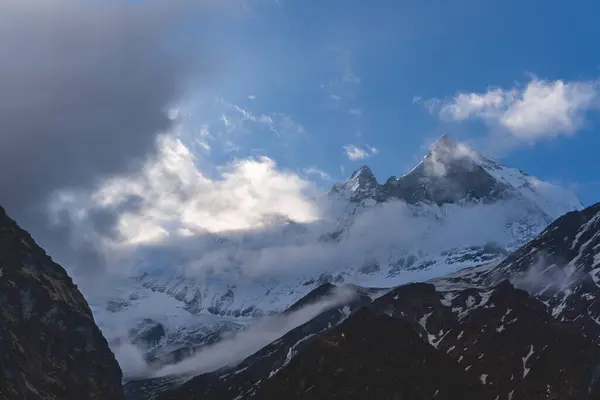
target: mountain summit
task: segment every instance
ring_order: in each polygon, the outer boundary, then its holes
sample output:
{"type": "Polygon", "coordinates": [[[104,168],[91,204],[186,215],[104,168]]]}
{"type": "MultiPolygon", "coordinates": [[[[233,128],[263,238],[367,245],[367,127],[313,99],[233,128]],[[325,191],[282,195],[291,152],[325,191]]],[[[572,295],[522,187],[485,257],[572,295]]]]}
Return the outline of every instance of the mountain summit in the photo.
{"type": "Polygon", "coordinates": [[[332,193],[351,193],[355,197],[359,197],[363,198],[372,196],[376,196],[379,185],[373,173],[369,167],[364,165],[357,170],[343,183],[336,183],[332,189],[332,193]]]}
{"type": "Polygon", "coordinates": [[[444,133],[438,138],[430,148],[433,151],[446,148],[456,148],[457,144],[452,140],[448,134],[444,133]]]}
{"type": "Polygon", "coordinates": [[[402,200],[409,204],[426,203],[433,203],[437,205],[471,203],[491,203],[505,199],[521,199],[532,207],[540,209],[551,221],[567,212],[583,208],[581,202],[575,194],[569,191],[525,174],[521,170],[504,166],[470,149],[466,146],[455,142],[445,133],[433,144],[424,159],[406,174],[399,178],[391,177],[383,184],[379,184],[370,169],[365,166],[354,172],[346,182],[336,184],[331,193],[343,195],[353,202],[359,202],[369,199],[381,203],[393,200],[402,200]]]}

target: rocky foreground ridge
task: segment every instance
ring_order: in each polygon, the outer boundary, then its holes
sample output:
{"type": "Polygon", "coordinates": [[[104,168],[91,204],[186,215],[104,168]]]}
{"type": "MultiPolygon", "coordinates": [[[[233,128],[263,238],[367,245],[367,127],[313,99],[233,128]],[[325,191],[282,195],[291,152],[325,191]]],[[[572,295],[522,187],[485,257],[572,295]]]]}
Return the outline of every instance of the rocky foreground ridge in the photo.
{"type": "Polygon", "coordinates": [[[43,399],[48,400],[118,400],[124,397],[121,381],[121,371],[105,339],[96,325],[88,304],[64,269],[53,261],[34,241],[31,236],[6,215],[4,209],[0,207],[0,399],[5,400],[43,399]]]}

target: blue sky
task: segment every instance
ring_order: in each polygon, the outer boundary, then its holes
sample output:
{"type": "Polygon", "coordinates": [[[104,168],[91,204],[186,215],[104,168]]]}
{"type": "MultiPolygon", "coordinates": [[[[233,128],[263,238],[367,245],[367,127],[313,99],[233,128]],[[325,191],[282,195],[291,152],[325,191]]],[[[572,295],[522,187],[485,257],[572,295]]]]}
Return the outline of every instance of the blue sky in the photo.
{"type": "MultiPolygon", "coordinates": [[[[190,26],[190,32],[205,31],[204,44],[216,55],[211,75],[189,91],[181,109],[191,112],[182,129],[186,144],[197,153],[200,169],[205,175],[234,159],[266,156],[277,162],[278,169],[289,169],[328,190],[335,180],[345,179],[362,164],[369,165],[382,183],[391,175],[399,176],[413,167],[426,153],[428,145],[445,132],[508,165],[518,167],[535,176],[573,188],[587,205],[600,200],[600,178],[597,174],[600,124],[599,101],[600,56],[595,39],[600,38],[600,3],[593,1],[511,1],[493,2],[459,0],[431,2],[422,1],[250,0],[242,11],[225,10],[221,18],[213,18],[206,27],[190,26]]],[[[275,195],[257,199],[268,210],[282,210],[305,222],[313,216],[286,197],[275,195]]],[[[241,206],[227,219],[219,204],[218,220],[245,221],[244,227],[255,224],[241,206]]],[[[254,181],[250,174],[235,172],[242,178],[223,192],[239,191],[240,181],[254,181]]],[[[257,191],[269,193],[278,183],[262,184],[257,191]]],[[[250,189],[234,201],[241,204],[253,194],[250,189]]],[[[204,198],[198,203],[212,203],[204,198]]]]}
{"type": "MultiPolygon", "coordinates": [[[[600,4],[592,1],[552,2],[532,1],[477,2],[464,0],[430,3],[418,1],[380,1],[376,7],[368,1],[281,1],[249,2],[242,12],[226,13],[207,24],[203,43],[217,55],[209,81],[190,85],[184,108],[192,113],[183,131],[192,139],[203,125],[213,138],[209,150],[198,148],[206,165],[218,165],[232,159],[264,154],[276,161],[278,166],[299,172],[317,168],[337,180],[344,178],[363,163],[369,165],[382,182],[391,175],[401,175],[424,155],[427,144],[445,131],[505,163],[542,178],[574,187],[587,205],[600,199],[596,155],[600,145],[597,88],[600,60],[596,42],[600,32],[596,19],[600,12],[600,4]],[[556,127],[556,131],[544,135],[544,126],[539,127],[534,139],[518,137],[495,123],[501,117],[440,118],[440,110],[459,93],[485,93],[491,88],[524,91],[534,80],[550,88],[560,81],[566,85],[584,83],[591,87],[592,97],[564,112],[577,120],[571,129],[556,127]],[[350,145],[357,146],[368,153],[374,148],[377,153],[360,160],[350,160],[344,149],[350,145]],[[437,99],[437,107],[428,107],[430,99],[437,99]]],[[[311,174],[324,188],[331,183],[311,174]]]]}

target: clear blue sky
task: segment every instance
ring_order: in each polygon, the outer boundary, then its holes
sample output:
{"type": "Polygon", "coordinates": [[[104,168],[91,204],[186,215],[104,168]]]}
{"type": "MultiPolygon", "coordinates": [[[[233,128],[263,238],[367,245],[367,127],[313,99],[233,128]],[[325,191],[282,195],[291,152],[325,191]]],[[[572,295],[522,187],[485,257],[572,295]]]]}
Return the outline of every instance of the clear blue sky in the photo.
{"type": "Polygon", "coordinates": [[[456,140],[465,141],[509,166],[519,167],[530,174],[574,188],[586,205],[600,200],[600,180],[598,154],[600,147],[599,79],[600,75],[600,2],[591,0],[555,1],[515,1],[489,2],[469,0],[426,2],[421,1],[263,0],[249,1],[245,10],[206,22],[206,26],[189,28],[204,30],[205,45],[218,57],[210,64],[214,71],[206,81],[192,83],[193,93],[185,100],[183,108],[193,114],[183,130],[190,143],[206,143],[195,147],[205,167],[219,165],[239,156],[265,155],[275,160],[278,166],[307,174],[325,188],[332,183],[316,173],[317,168],[335,180],[343,179],[362,164],[370,165],[380,181],[407,171],[425,154],[427,144],[443,133],[450,133],[456,140]],[[505,105],[472,110],[469,119],[446,112],[458,93],[483,95],[492,88],[501,90],[505,105]],[[550,91],[564,85],[565,90],[522,102],[525,89],[537,83],[550,91]]]}

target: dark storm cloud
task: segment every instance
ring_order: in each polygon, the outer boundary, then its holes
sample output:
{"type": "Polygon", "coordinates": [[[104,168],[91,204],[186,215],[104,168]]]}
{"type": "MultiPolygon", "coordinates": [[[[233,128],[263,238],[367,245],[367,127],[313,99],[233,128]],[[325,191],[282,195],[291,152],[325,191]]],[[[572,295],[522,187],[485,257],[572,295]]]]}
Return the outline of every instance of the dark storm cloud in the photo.
{"type": "MultiPolygon", "coordinates": [[[[147,2],[66,0],[43,1],[21,0],[2,0],[0,4],[0,204],[44,244],[52,241],[65,242],[68,235],[68,218],[59,218],[59,224],[50,229],[43,214],[44,203],[55,190],[68,187],[90,187],[103,178],[133,167],[154,151],[156,135],[169,128],[170,121],[164,111],[177,97],[183,78],[206,68],[205,60],[200,58],[198,49],[190,46],[191,41],[172,40],[178,28],[194,14],[203,15],[205,2],[201,5],[185,2],[147,2]]],[[[107,224],[111,217],[107,214],[100,217],[107,224]]],[[[99,226],[107,232],[109,226],[99,226]]]]}

